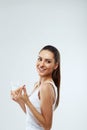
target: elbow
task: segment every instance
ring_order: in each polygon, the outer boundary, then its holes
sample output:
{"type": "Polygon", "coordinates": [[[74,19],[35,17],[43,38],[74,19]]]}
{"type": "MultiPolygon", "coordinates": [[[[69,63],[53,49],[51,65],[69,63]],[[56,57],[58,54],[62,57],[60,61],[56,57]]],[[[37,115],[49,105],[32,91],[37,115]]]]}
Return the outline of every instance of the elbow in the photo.
{"type": "Polygon", "coordinates": [[[45,123],[44,127],[45,129],[46,130],[50,130],[52,127],[52,123],[45,123]]]}
{"type": "Polygon", "coordinates": [[[46,125],[45,130],[51,130],[52,127],[51,126],[47,126],[46,125]]]}

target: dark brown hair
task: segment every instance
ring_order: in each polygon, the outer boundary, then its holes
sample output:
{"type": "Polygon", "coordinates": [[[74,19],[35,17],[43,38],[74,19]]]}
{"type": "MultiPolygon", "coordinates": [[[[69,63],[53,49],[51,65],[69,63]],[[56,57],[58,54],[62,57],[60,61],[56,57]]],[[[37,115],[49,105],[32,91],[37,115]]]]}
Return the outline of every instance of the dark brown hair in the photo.
{"type": "Polygon", "coordinates": [[[54,70],[52,74],[52,78],[57,88],[57,92],[58,94],[56,104],[55,108],[56,107],[57,107],[59,103],[60,91],[60,77],[61,79],[60,72],[60,55],[59,50],[55,47],[51,45],[47,45],[45,46],[40,50],[42,51],[43,50],[47,50],[51,51],[54,55],[55,63],[58,63],[58,67],[54,70]]]}

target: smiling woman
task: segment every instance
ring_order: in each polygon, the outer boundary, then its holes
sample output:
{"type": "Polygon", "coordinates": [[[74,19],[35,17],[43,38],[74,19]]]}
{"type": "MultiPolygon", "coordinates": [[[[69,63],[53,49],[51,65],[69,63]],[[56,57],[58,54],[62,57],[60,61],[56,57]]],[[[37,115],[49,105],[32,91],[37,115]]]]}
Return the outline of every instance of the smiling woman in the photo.
{"type": "Polygon", "coordinates": [[[47,50],[43,50],[39,53],[39,57],[37,61],[37,65],[35,66],[37,66],[37,70],[39,74],[42,73],[43,77],[45,75],[46,77],[46,73],[48,75],[51,75],[54,68],[55,69],[56,69],[58,65],[58,63],[55,64],[54,57],[53,53],[47,50]]]}
{"type": "Polygon", "coordinates": [[[26,130],[50,130],[52,126],[53,111],[57,108],[59,102],[60,84],[60,55],[58,49],[53,46],[49,45],[47,45],[40,50],[36,64],[36,68],[39,76],[39,80],[35,83],[34,88],[31,94],[28,96],[25,85],[21,87],[16,90],[12,91],[11,92],[12,99],[18,103],[26,114],[26,130]]]}

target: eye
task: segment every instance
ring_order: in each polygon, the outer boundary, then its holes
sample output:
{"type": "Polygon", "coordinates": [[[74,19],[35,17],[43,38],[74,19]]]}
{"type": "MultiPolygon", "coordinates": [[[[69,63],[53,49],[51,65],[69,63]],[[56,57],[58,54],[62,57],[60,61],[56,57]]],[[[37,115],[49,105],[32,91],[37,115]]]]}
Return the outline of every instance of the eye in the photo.
{"type": "Polygon", "coordinates": [[[48,63],[51,63],[51,61],[49,60],[45,61],[48,63]]]}
{"type": "Polygon", "coordinates": [[[42,58],[40,57],[39,56],[37,60],[39,61],[42,61],[42,58]]]}

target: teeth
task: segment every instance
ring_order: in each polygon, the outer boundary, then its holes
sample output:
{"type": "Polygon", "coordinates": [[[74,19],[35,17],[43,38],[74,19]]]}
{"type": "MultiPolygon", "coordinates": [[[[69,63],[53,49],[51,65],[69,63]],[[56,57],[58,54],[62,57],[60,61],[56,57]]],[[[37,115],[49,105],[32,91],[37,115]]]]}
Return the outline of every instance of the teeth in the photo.
{"type": "Polygon", "coordinates": [[[39,68],[40,71],[44,71],[46,69],[39,68]]]}

